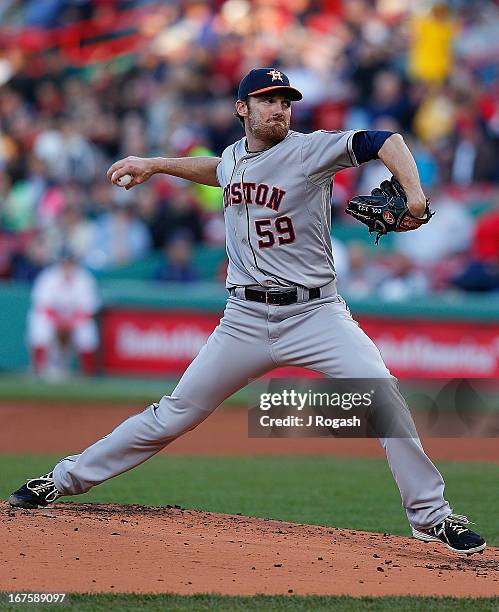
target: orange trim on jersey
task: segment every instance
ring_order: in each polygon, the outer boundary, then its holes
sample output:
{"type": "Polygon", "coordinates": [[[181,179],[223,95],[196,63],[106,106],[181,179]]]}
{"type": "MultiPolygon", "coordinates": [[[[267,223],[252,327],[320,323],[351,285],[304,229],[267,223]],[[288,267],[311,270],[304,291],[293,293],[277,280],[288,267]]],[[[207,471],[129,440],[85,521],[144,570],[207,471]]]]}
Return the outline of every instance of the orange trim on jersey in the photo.
{"type": "Polygon", "coordinates": [[[300,97],[293,101],[296,101],[301,100],[303,96],[302,95],[298,90],[290,86],[278,85],[274,86],[272,86],[257,90],[248,94],[249,96],[258,94],[277,89],[287,89],[292,91],[299,95],[300,97]]]}

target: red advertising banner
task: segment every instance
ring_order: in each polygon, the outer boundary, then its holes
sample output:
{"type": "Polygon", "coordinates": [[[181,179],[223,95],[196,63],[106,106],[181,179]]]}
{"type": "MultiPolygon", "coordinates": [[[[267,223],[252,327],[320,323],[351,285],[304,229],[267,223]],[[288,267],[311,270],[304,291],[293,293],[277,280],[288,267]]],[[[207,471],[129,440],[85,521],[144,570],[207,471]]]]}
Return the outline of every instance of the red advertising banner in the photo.
{"type": "Polygon", "coordinates": [[[495,323],[484,323],[457,321],[405,320],[391,320],[364,316],[360,321],[362,329],[371,337],[379,349],[385,362],[393,374],[399,378],[499,378],[499,325],[495,323]]]}
{"type": "Polygon", "coordinates": [[[178,376],[182,373],[198,353],[220,320],[220,316],[208,313],[168,311],[155,311],[131,309],[113,309],[105,310],[101,322],[102,349],[102,364],[105,372],[116,374],[128,373],[152,375],[178,376]]]}
{"type": "MultiPolygon", "coordinates": [[[[399,320],[370,317],[361,317],[360,322],[363,329],[373,340],[380,350],[386,364],[393,374],[400,378],[499,378],[499,325],[494,323],[452,322],[421,320],[399,320]]],[[[218,315],[202,312],[157,311],[115,308],[106,310],[102,319],[103,368],[107,373],[179,376],[195,357],[220,320],[218,315]]],[[[313,373],[293,368],[285,368],[273,372],[273,376],[313,375],[313,373]]]]}

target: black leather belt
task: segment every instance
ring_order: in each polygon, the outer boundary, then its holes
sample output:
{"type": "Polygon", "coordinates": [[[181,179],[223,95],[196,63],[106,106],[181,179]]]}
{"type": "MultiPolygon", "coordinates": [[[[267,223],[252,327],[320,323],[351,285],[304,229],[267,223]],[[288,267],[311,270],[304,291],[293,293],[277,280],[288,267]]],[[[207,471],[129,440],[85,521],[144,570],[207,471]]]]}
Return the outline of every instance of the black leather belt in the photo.
{"type": "MultiPolygon", "coordinates": [[[[246,300],[258,302],[273,305],[288,305],[297,303],[298,299],[298,292],[296,287],[278,289],[274,288],[267,290],[263,289],[256,289],[245,287],[244,292],[246,300]]],[[[303,301],[308,301],[314,299],[319,299],[321,291],[319,287],[308,289],[308,297],[303,301]]],[[[229,291],[230,295],[235,295],[235,288],[231,288],[229,291]]]]}

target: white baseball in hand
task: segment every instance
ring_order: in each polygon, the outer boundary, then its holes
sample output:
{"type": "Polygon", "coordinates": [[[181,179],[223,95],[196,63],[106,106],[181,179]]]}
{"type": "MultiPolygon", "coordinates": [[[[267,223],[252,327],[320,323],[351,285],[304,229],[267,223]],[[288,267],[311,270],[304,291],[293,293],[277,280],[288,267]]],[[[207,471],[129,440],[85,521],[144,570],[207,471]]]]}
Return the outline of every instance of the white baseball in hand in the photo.
{"type": "Polygon", "coordinates": [[[131,183],[133,179],[132,175],[126,174],[122,176],[117,180],[117,182],[118,186],[125,187],[131,183]]]}

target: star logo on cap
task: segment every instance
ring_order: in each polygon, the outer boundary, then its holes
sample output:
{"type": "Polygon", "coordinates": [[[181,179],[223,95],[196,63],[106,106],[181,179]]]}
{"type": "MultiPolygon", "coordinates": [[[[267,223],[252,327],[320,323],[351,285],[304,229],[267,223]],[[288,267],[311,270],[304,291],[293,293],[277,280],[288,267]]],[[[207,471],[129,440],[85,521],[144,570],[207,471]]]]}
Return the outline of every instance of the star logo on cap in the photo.
{"type": "Polygon", "coordinates": [[[282,74],[280,71],[273,69],[267,73],[268,75],[272,76],[272,81],[278,80],[283,81],[282,74]]]}

